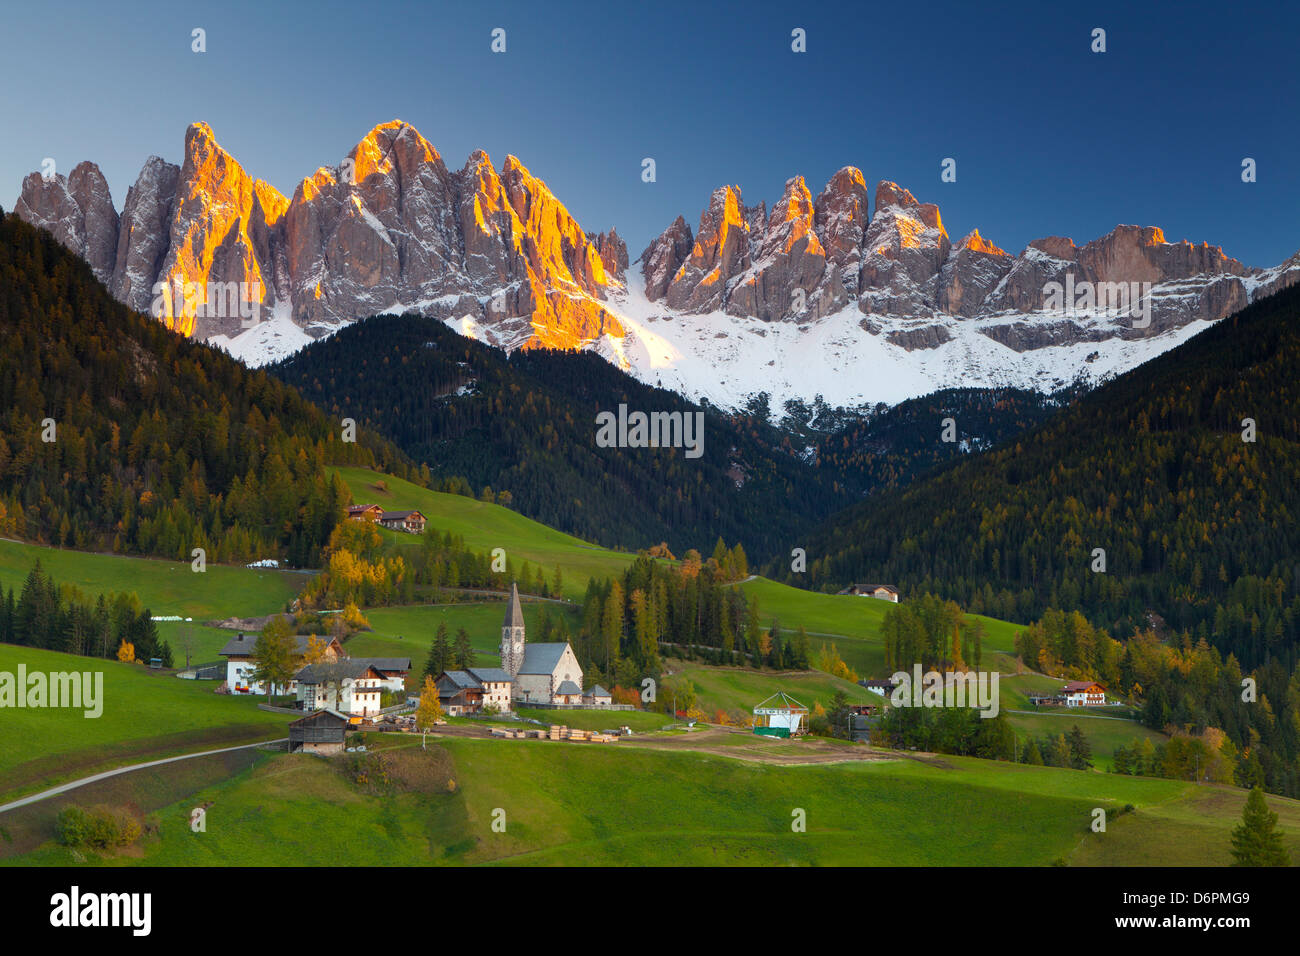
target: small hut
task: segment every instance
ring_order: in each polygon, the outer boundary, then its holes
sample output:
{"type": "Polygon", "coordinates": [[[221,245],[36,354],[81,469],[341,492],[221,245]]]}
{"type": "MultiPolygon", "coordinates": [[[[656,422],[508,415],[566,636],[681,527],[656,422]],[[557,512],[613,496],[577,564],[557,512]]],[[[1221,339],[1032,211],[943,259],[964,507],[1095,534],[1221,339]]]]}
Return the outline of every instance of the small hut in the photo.
{"type": "Polygon", "coordinates": [[[808,708],[782,692],[778,692],[753,708],[754,721],[753,734],[786,738],[807,733],[808,708]]]}

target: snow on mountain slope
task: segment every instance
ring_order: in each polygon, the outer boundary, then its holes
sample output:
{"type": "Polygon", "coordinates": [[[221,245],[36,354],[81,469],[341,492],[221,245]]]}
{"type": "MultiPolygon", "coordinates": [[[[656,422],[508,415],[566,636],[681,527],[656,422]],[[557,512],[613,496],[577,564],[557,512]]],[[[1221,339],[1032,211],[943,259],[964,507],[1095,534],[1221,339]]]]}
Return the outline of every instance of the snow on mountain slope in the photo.
{"type": "Polygon", "coordinates": [[[14,211],[84,257],[114,295],[132,308],[150,311],[179,332],[211,341],[252,366],[268,364],[353,321],[383,313],[431,315],[468,336],[501,348],[592,349],[645,381],[730,408],[766,391],[777,414],[791,397],[845,406],[899,401],[945,387],[1009,385],[1044,390],[1127,371],[1256,299],[1300,281],[1300,253],[1270,270],[1248,267],[1208,243],[1172,242],[1155,226],[1120,225],[1081,246],[1061,235],[1035,239],[1014,256],[974,230],[953,244],[936,205],[887,180],[879,182],[872,202],[862,170],[846,165],[815,196],[802,176],[792,176],[774,205],[744,203],[739,185],[713,189],[694,230],[678,215],[629,268],[628,249],[616,232],[586,233],[551,190],[512,155],[498,168],[479,150],[456,172],[412,126],[396,119],[373,128],[337,167],[320,167],[287,198],[246,172],[201,122],[187,129],[182,166],[150,157],[118,217],[99,168],[84,162],[67,177],[27,176],[14,211]],[[1141,320],[1086,310],[1121,293],[1142,303],[1141,320]],[[175,308],[158,309],[158,292],[175,287],[175,308]],[[245,329],[246,306],[257,307],[265,321],[245,329]]]}
{"type": "MultiPolygon", "coordinates": [[[[627,292],[611,296],[609,304],[627,333],[623,338],[605,335],[592,348],[645,383],[672,389],[690,398],[734,409],[758,391],[769,392],[774,413],[789,399],[809,400],[820,394],[830,405],[850,407],[877,402],[892,404],[942,388],[1013,386],[1047,391],[1071,383],[1081,375],[1096,381],[1132,368],[1191,337],[1212,323],[1197,321],[1155,337],[1138,339],[1110,338],[1018,352],[979,331],[1015,319],[1041,324],[1062,318],[1040,314],[1000,316],[967,321],[944,315],[920,321],[889,316],[863,316],[855,303],[823,318],[803,323],[771,322],[720,313],[675,313],[646,299],[639,269],[629,269],[627,292]],[[951,338],[934,348],[909,348],[889,342],[888,335],[916,330],[919,326],[944,328],[951,338]]],[[[1114,318],[1081,315],[1067,317],[1083,330],[1113,334],[1114,318]]]]}

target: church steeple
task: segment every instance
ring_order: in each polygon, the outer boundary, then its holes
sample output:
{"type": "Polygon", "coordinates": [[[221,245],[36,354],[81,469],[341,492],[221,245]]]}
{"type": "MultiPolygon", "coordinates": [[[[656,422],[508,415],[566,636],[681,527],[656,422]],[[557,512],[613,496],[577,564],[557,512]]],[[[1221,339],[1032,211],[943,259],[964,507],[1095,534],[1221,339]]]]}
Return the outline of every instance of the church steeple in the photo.
{"type": "Polygon", "coordinates": [[[523,664],[525,639],[525,625],[518,594],[516,583],[512,581],[511,592],[502,629],[502,634],[500,650],[501,667],[514,678],[523,664]]]}

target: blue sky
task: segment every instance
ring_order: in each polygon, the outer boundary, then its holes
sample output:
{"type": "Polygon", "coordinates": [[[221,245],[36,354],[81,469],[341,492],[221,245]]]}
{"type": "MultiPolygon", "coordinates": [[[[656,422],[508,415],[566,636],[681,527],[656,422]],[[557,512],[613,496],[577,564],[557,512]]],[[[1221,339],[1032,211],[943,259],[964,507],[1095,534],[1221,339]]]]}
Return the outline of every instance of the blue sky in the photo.
{"type": "Polygon", "coordinates": [[[334,165],[373,125],[397,117],[413,123],[457,169],[474,148],[487,149],[497,166],[512,152],[549,185],[588,231],[617,226],[634,256],[680,212],[694,227],[713,187],[736,182],[749,202],[777,199],[788,176],[803,173],[815,195],[840,165],[859,165],[870,185],[891,178],[939,207],[954,240],[973,228],[1014,254],[1039,235],[1062,234],[1086,242],[1122,222],[1162,226],[1169,240],[1209,241],[1250,265],[1274,265],[1300,248],[1300,81],[1294,66],[1300,14],[1292,4],[1027,4],[618,2],[438,3],[56,3],[10,5],[0,16],[0,55],[9,81],[0,100],[0,205],[11,209],[23,177],[49,156],[64,173],[85,158],[102,166],[119,209],[145,158],[152,153],[179,163],[185,126],[202,119],[246,169],[287,194],[319,165],[334,165]],[[1092,28],[1107,29],[1107,53],[1090,52],[1092,28]],[[1242,158],[1257,160],[1258,182],[1241,182],[1242,158]],[[940,182],[943,158],[957,159],[957,182],[940,182]],[[194,27],[207,30],[207,53],[190,52],[194,27]],[[806,29],[807,53],[791,52],[791,29],[806,29]],[[657,183],[641,182],[642,158],[656,159],[657,183]],[[489,50],[494,27],[507,30],[504,55],[489,50]]]}

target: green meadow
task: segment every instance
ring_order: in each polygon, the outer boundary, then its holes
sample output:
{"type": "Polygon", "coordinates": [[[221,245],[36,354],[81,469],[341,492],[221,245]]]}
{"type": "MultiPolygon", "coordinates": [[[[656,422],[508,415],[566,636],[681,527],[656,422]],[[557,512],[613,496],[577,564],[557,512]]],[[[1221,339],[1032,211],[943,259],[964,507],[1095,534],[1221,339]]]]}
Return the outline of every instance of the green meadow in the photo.
{"type": "MultiPolygon", "coordinates": [[[[880,628],[891,603],[873,598],[850,595],[826,594],[804,590],[764,578],[756,578],[738,585],[748,598],[758,602],[760,621],[766,627],[774,617],[779,620],[782,631],[788,635],[802,625],[810,633],[814,647],[834,643],[842,658],[863,677],[875,676],[887,677],[880,628]]],[[[1014,653],[1014,637],[1021,626],[980,615],[969,615],[984,622],[985,632],[982,645],[988,663],[990,653],[1014,653]]]]}
{"type": "MultiPolygon", "coordinates": [[[[267,756],[217,782],[196,781],[198,788],[149,814],[159,827],[128,854],[89,857],[88,864],[176,866],[271,865],[349,866],[364,865],[793,865],[910,866],[1105,865],[1131,860],[1146,864],[1227,865],[1230,833],[1245,801],[1242,790],[953,758],[842,763],[820,766],[770,766],[696,753],[563,743],[441,738],[423,753],[414,739],[400,747],[405,785],[377,792],[355,784],[340,771],[342,761],[299,755],[267,756]],[[190,810],[200,804],[207,806],[207,832],[192,833],[188,825],[190,810]],[[1107,810],[1108,832],[1098,835],[1089,829],[1097,806],[1107,810]],[[504,819],[505,832],[493,831],[493,819],[504,819]],[[806,833],[791,826],[802,817],[806,833]]],[[[1300,852],[1300,803],[1270,796],[1293,856],[1300,852]]],[[[49,835],[31,851],[4,861],[21,864],[71,864],[76,858],[52,842],[49,835]]]]}
{"type": "Polygon", "coordinates": [[[280,611],[300,592],[307,577],[300,573],[209,564],[203,573],[194,572],[189,563],[58,549],[0,539],[0,585],[20,590],[37,559],[58,585],[71,584],[90,597],[109,592],[134,592],[155,616],[193,617],[195,621],[234,616],[258,616],[280,611]]]}
{"type": "Polygon", "coordinates": [[[758,703],[781,690],[812,710],[817,702],[828,710],[835,692],[842,691],[853,703],[880,703],[883,699],[857,684],[818,671],[779,673],[742,668],[712,666],[669,659],[665,663],[670,670],[690,680],[694,686],[703,712],[710,721],[717,710],[742,710],[748,715],[758,703]]]}
{"type": "Polygon", "coordinates": [[[85,717],[83,709],[5,709],[0,715],[0,801],[119,766],[178,754],[282,737],[289,718],[257,709],[255,700],[214,694],[215,683],[181,680],[138,664],[127,664],[10,645],[0,644],[0,671],[16,674],[19,663],[25,664],[28,672],[103,672],[102,714],[96,718],[85,717]]]}

